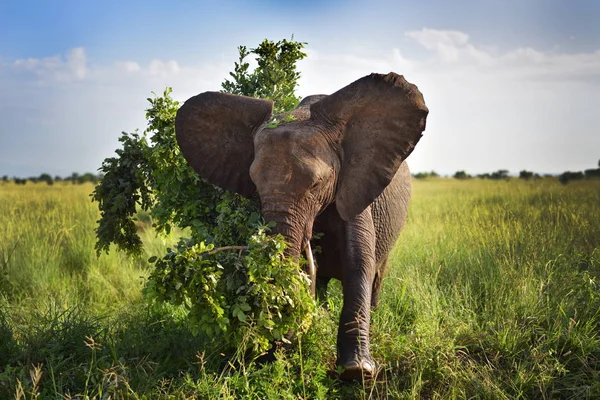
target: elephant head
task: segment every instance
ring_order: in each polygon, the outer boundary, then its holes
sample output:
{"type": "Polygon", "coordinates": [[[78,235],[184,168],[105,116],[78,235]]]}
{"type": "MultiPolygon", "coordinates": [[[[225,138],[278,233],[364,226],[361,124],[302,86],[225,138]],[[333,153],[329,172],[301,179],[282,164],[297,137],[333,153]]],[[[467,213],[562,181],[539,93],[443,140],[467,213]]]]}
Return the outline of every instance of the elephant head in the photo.
{"type": "Polygon", "coordinates": [[[276,222],[275,233],[282,233],[289,243],[288,255],[298,254],[306,240],[310,238],[315,217],[327,206],[334,203],[343,221],[351,220],[373,202],[390,182],[404,159],[410,154],[422,135],[428,111],[420,91],[395,72],[386,75],[373,73],[358,80],[330,95],[309,96],[291,113],[296,119],[272,128],[264,128],[272,116],[273,101],[215,92],[206,92],[191,98],[179,109],[176,119],[176,135],[183,155],[202,178],[218,186],[248,197],[258,192],[264,218],[276,222]]]}

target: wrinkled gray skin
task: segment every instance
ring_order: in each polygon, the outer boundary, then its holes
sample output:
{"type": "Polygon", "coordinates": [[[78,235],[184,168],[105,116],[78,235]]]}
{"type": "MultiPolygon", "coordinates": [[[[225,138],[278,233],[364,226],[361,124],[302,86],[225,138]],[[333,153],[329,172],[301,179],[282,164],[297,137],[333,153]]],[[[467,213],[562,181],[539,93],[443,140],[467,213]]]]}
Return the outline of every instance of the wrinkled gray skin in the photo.
{"type": "Polygon", "coordinates": [[[410,195],[410,173],[405,161],[424,131],[428,110],[419,89],[394,72],[386,75],[372,74],[360,79],[329,96],[321,95],[308,97],[291,113],[296,121],[283,124],[274,129],[263,129],[272,115],[272,101],[214,92],[205,92],[188,100],[178,111],[176,122],[177,139],[185,157],[201,177],[214,184],[249,197],[258,191],[264,220],[277,222],[273,232],[283,234],[289,245],[287,255],[298,256],[315,231],[326,234],[317,243],[323,251],[316,255],[317,269],[317,292],[324,293],[331,277],[342,281],[344,301],[337,336],[337,364],[343,367],[342,379],[358,379],[375,375],[376,366],[369,349],[370,308],[377,305],[389,253],[405,223],[410,195]]]}

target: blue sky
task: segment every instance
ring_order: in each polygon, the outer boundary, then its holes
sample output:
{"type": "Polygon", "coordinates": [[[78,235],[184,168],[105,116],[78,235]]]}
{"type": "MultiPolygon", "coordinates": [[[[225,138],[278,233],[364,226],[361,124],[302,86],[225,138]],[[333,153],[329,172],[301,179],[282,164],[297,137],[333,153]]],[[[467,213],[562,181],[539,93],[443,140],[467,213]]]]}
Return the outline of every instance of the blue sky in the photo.
{"type": "Polygon", "coordinates": [[[217,90],[236,60],[238,45],[255,46],[266,37],[274,41],[292,36],[307,43],[308,58],[298,65],[303,77],[297,94],[330,93],[371,72],[398,72],[420,88],[431,111],[425,135],[408,161],[413,171],[435,170],[449,175],[462,168],[474,174],[507,167],[513,174],[524,168],[540,172],[560,172],[594,167],[600,157],[600,135],[595,111],[600,99],[600,2],[587,0],[577,2],[529,0],[515,1],[283,1],[99,1],[5,1],[0,1],[0,163],[0,175],[19,176],[95,171],[105,157],[112,156],[121,131],[143,130],[145,101],[152,91],[159,92],[172,85],[176,99],[183,100],[202,91],[217,90]]]}

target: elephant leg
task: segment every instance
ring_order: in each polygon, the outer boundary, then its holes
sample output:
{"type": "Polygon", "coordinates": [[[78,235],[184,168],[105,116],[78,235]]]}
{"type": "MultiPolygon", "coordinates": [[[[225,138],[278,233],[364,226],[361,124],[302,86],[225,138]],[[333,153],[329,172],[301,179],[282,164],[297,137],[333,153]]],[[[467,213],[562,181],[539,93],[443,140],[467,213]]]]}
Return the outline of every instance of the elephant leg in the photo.
{"type": "Polygon", "coordinates": [[[380,262],[376,269],[376,273],[373,282],[371,301],[371,308],[374,309],[376,308],[379,302],[381,291],[383,277],[387,268],[388,261],[388,257],[385,257],[383,261],[380,262]]]}
{"type": "Polygon", "coordinates": [[[327,289],[329,282],[331,278],[329,277],[317,277],[316,284],[316,297],[318,302],[324,304],[325,308],[326,307],[327,297],[327,289]]]}
{"type": "Polygon", "coordinates": [[[343,305],[338,330],[337,344],[338,352],[337,364],[343,368],[341,379],[350,380],[375,377],[376,365],[370,354],[369,332],[370,328],[370,315],[373,280],[375,276],[375,235],[370,206],[346,225],[346,250],[343,256],[343,305]]]}
{"type": "Polygon", "coordinates": [[[375,275],[375,277],[373,283],[371,299],[371,308],[374,309],[376,308],[379,302],[380,295],[381,291],[381,286],[382,280],[381,275],[378,271],[375,275]]]}

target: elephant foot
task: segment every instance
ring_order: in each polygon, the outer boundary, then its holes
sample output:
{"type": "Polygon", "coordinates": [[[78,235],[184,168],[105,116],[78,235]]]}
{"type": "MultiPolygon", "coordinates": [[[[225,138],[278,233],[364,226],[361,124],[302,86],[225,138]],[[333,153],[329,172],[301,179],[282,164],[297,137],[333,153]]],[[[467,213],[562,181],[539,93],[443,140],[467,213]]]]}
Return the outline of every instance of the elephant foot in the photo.
{"type": "Polygon", "coordinates": [[[340,379],[345,381],[368,380],[372,380],[376,378],[378,370],[376,363],[371,359],[358,361],[354,360],[346,362],[343,364],[337,364],[343,369],[339,377],[340,379]]]}

